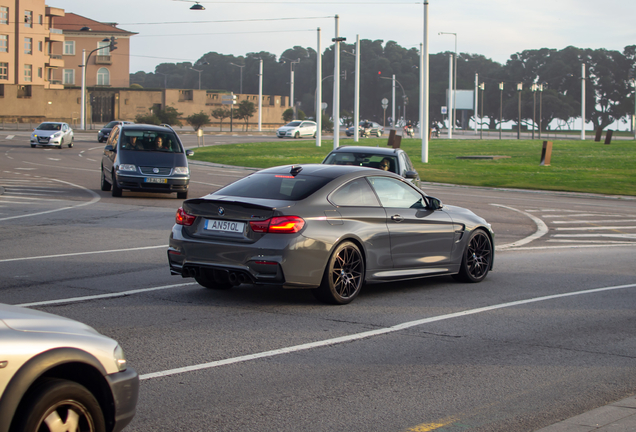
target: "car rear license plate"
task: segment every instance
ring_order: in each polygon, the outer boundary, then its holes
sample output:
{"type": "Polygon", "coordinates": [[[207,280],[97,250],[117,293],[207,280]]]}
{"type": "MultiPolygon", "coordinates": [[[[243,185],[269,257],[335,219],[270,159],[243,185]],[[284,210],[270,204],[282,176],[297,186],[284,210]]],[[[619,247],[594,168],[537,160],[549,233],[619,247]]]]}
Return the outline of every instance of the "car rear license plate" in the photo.
{"type": "Polygon", "coordinates": [[[211,231],[222,232],[239,233],[243,233],[244,229],[245,223],[241,222],[226,221],[218,220],[205,220],[205,229],[211,231]]]}
{"type": "Polygon", "coordinates": [[[145,181],[147,183],[167,183],[167,179],[165,178],[145,178],[144,182],[145,181]]]}

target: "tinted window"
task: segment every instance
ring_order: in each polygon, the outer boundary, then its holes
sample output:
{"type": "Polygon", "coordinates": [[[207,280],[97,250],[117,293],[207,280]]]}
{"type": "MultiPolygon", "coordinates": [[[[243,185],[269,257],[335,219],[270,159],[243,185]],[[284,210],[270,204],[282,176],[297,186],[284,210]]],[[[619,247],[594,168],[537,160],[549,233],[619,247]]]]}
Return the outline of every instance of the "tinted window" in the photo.
{"type": "Polygon", "coordinates": [[[347,153],[349,152],[334,152],[329,155],[322,164],[348,165],[352,165],[375,168],[380,168],[381,163],[385,158],[390,162],[389,171],[393,172],[397,172],[397,161],[395,156],[387,156],[379,154],[347,153]]]}
{"type": "Polygon", "coordinates": [[[330,179],[321,177],[301,176],[294,177],[290,175],[259,174],[257,173],[244,178],[215,192],[216,194],[250,198],[285,200],[289,200],[296,201],[304,199],[328,183],[330,179]]]}
{"type": "Polygon", "coordinates": [[[296,127],[300,125],[302,123],[299,121],[294,121],[289,123],[285,126],[290,127],[296,127]]]}
{"type": "Polygon", "coordinates": [[[376,196],[366,180],[362,178],[349,182],[338,189],[328,198],[332,203],[338,206],[379,206],[376,196]]]}
{"type": "Polygon", "coordinates": [[[105,127],[106,128],[112,128],[116,125],[120,123],[121,122],[116,121],[112,121],[108,123],[105,127]]]}
{"type": "Polygon", "coordinates": [[[425,208],[422,195],[420,194],[407,184],[396,179],[385,177],[369,177],[370,183],[377,194],[383,207],[392,208],[425,208]]]}
{"type": "Polygon", "coordinates": [[[161,132],[146,130],[124,129],[122,133],[122,137],[121,141],[122,145],[122,149],[128,150],[143,151],[178,152],[182,152],[182,149],[175,134],[170,132],[161,132]]]}
{"type": "Polygon", "coordinates": [[[35,129],[42,130],[59,130],[61,129],[61,125],[60,124],[48,123],[42,123],[35,129]]]}

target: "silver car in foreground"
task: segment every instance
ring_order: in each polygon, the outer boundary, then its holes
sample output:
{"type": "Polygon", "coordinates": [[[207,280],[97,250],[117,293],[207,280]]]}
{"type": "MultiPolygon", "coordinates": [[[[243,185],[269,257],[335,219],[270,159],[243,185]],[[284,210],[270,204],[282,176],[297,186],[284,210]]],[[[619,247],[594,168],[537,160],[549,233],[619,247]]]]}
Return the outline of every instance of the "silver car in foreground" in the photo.
{"type": "Polygon", "coordinates": [[[92,328],[79,322],[54,315],[10,305],[0,304],[0,432],[39,432],[46,431],[119,432],[130,422],[136,411],[139,383],[137,372],[128,367],[122,349],[116,341],[100,334],[92,328]]]}
{"type": "Polygon", "coordinates": [[[30,142],[31,147],[33,148],[37,146],[53,146],[60,149],[65,145],[72,149],[74,141],[74,134],[72,128],[67,123],[59,122],[43,122],[35,128],[31,135],[30,142]]]}

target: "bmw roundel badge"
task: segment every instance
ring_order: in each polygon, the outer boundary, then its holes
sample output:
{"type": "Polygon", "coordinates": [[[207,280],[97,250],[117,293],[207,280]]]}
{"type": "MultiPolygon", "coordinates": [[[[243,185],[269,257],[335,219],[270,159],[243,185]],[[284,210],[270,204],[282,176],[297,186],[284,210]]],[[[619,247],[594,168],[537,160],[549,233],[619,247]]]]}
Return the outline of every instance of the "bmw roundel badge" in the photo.
{"type": "Polygon", "coordinates": [[[219,215],[222,216],[225,214],[225,209],[223,207],[219,207],[218,212],[219,215]]]}

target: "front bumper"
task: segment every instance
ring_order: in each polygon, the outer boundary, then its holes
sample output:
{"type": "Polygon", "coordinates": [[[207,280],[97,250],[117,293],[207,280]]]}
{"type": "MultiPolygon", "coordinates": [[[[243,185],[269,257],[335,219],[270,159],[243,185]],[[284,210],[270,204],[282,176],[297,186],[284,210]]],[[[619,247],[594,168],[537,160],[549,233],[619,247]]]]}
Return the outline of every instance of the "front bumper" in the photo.
{"type": "Polygon", "coordinates": [[[190,179],[189,176],[185,176],[175,177],[177,176],[165,177],[151,176],[147,175],[145,176],[133,174],[125,174],[119,171],[116,175],[117,184],[119,188],[132,191],[155,192],[161,193],[182,192],[187,191],[190,179]],[[155,183],[147,181],[147,179],[155,179],[158,178],[165,179],[165,183],[155,183]]]}
{"type": "Polygon", "coordinates": [[[49,137],[31,137],[30,141],[31,145],[48,146],[57,146],[61,145],[62,137],[57,137],[53,138],[49,137]]]}
{"type": "Polygon", "coordinates": [[[111,389],[114,401],[115,415],[113,432],[118,432],[124,429],[132,420],[135,415],[139,389],[139,378],[137,373],[133,368],[129,368],[124,371],[106,376],[106,379],[111,389]]]}

